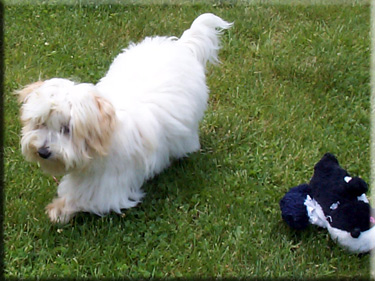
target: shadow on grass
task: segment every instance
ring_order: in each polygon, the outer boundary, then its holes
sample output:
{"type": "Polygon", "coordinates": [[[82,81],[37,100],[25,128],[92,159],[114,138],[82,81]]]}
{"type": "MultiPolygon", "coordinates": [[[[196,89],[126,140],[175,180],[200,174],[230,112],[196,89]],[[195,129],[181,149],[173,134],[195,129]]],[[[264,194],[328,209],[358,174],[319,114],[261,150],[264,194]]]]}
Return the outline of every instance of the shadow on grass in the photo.
{"type": "Polygon", "coordinates": [[[190,205],[191,198],[199,194],[205,188],[207,181],[206,177],[209,171],[213,169],[214,163],[209,161],[210,158],[197,152],[185,157],[172,162],[171,166],[143,184],[142,188],[145,193],[143,200],[135,207],[128,209],[123,209],[121,214],[117,214],[113,212],[103,217],[93,214],[85,212],[80,212],[71,220],[70,224],[76,225],[93,224],[98,224],[99,221],[108,220],[116,220],[119,224],[122,219],[136,221],[142,218],[147,214],[147,220],[157,218],[159,213],[161,215],[166,204],[175,205],[177,204],[190,205]],[[171,201],[178,201],[176,204],[171,201]]]}

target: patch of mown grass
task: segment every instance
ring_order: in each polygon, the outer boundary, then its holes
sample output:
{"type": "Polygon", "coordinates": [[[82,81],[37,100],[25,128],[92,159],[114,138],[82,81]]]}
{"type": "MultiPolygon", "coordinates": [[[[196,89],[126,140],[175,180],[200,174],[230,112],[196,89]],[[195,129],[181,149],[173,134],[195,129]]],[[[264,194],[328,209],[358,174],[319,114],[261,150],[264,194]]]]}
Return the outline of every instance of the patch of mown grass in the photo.
{"type": "Polygon", "coordinates": [[[362,256],[350,255],[331,240],[326,231],[313,227],[301,232],[292,231],[281,220],[278,202],[289,188],[309,180],[315,164],[326,151],[336,154],[343,166],[352,174],[369,180],[369,114],[370,110],[369,67],[369,5],[200,5],[111,5],[71,6],[27,5],[6,7],[5,28],[5,136],[4,140],[6,199],[4,228],[6,276],[19,278],[42,277],[169,277],[184,276],[216,277],[249,276],[299,278],[328,277],[370,277],[369,255],[362,256]],[[79,214],[67,225],[52,225],[44,213],[44,207],[55,195],[56,185],[50,177],[42,174],[37,166],[25,162],[21,154],[19,142],[20,128],[16,98],[11,93],[22,86],[41,78],[63,77],[85,82],[96,82],[104,75],[113,58],[131,41],[137,42],[149,35],[181,35],[190,25],[194,18],[204,12],[212,12],[235,24],[233,28],[223,34],[220,66],[208,66],[207,79],[211,91],[208,111],[201,125],[201,151],[174,163],[170,168],[143,186],[147,194],[142,205],[124,212],[123,216],[112,214],[102,218],[87,214],[79,214]]]}

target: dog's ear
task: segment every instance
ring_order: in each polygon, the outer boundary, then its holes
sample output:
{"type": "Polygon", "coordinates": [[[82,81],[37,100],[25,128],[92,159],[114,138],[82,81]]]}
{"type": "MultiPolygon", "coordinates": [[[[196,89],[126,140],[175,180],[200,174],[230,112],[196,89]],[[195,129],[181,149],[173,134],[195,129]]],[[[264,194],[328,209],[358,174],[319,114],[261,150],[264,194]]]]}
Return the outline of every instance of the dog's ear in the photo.
{"type": "Polygon", "coordinates": [[[27,96],[35,90],[40,87],[41,87],[44,82],[45,81],[39,81],[32,83],[24,87],[23,89],[15,91],[15,94],[18,95],[18,101],[21,103],[25,102],[27,96]]]}
{"type": "Polygon", "coordinates": [[[98,155],[106,155],[110,146],[111,138],[116,126],[116,115],[115,110],[111,102],[95,93],[90,92],[89,96],[85,95],[86,98],[82,98],[80,103],[74,102],[72,105],[73,138],[78,138],[80,142],[83,140],[91,151],[95,151],[98,155]]]}
{"type": "Polygon", "coordinates": [[[99,109],[98,124],[96,132],[96,137],[87,140],[88,144],[97,152],[101,155],[105,155],[107,153],[108,147],[110,143],[112,135],[115,129],[116,121],[116,117],[115,110],[113,106],[109,101],[102,97],[95,96],[95,101],[98,108],[99,109]]]}

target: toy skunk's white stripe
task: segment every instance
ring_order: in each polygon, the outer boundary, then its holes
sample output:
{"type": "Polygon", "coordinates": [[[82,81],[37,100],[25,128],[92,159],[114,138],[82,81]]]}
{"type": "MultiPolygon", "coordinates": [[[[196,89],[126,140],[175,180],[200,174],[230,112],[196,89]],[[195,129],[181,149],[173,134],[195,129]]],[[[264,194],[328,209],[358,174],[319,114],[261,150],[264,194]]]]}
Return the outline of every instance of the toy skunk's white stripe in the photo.
{"type": "Polygon", "coordinates": [[[328,221],[327,221],[323,211],[321,207],[315,199],[312,199],[308,194],[307,196],[304,205],[305,205],[307,210],[310,223],[325,228],[329,225],[328,221]]]}
{"type": "Polygon", "coordinates": [[[362,232],[358,238],[351,237],[350,233],[336,228],[332,228],[329,224],[327,228],[333,240],[337,241],[337,243],[346,248],[351,252],[356,253],[364,253],[368,252],[374,248],[375,248],[375,226],[366,231],[362,232]]]}

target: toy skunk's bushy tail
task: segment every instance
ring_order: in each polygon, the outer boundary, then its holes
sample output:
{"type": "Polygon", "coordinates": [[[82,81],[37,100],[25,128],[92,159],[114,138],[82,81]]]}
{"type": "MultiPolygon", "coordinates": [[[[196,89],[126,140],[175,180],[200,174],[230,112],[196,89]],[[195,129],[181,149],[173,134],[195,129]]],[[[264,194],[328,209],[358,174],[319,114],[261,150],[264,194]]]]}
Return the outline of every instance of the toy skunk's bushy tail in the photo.
{"type": "Polygon", "coordinates": [[[212,63],[218,63],[217,53],[220,48],[220,42],[219,38],[222,31],[231,27],[233,23],[229,23],[223,20],[219,17],[213,14],[207,13],[201,15],[197,18],[194,21],[189,29],[185,31],[179,40],[179,42],[187,45],[192,51],[195,55],[197,59],[201,62],[204,67],[208,60],[212,63]]]}
{"type": "Polygon", "coordinates": [[[304,229],[310,224],[308,215],[306,207],[304,203],[310,191],[310,188],[308,184],[301,184],[301,185],[291,188],[280,201],[279,204],[281,209],[282,215],[283,220],[291,227],[295,229],[304,229]]]}

